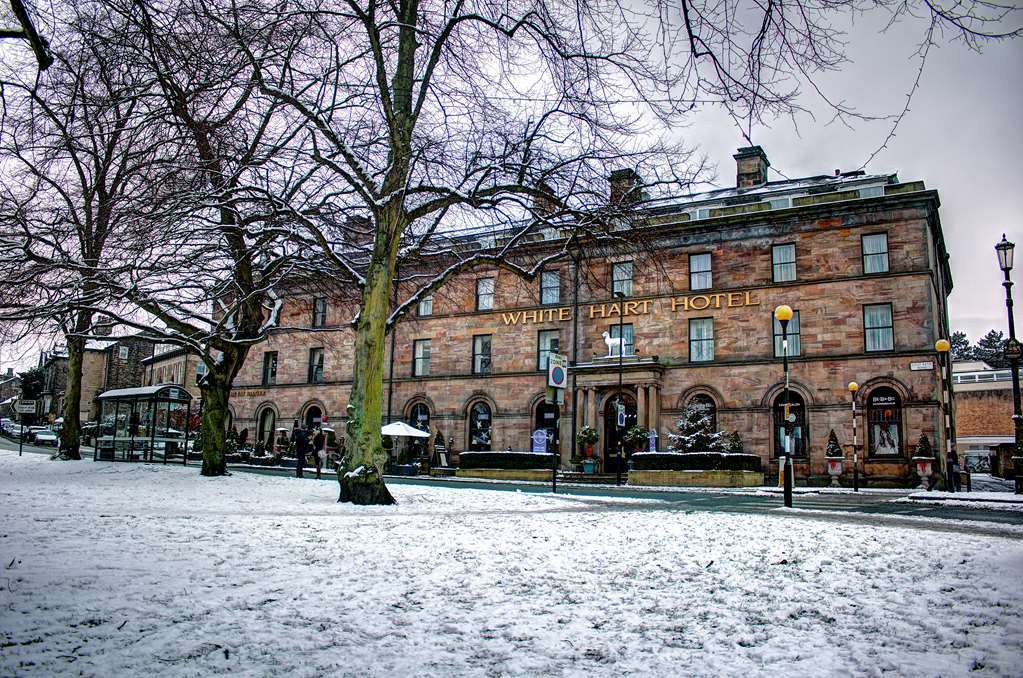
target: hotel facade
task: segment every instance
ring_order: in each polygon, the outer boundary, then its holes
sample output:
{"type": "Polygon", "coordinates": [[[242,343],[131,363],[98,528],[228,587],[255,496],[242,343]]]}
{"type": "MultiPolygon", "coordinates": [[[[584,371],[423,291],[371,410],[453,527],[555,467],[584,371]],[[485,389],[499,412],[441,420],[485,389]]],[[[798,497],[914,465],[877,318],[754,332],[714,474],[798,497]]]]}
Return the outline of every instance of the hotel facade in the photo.
{"type": "MultiPolygon", "coordinates": [[[[776,305],[787,304],[796,312],[789,326],[790,403],[795,416],[793,439],[797,478],[826,476],[824,453],[832,429],[847,450],[854,432],[849,382],[856,381],[861,476],[869,483],[905,482],[915,477],[909,462],[921,434],[937,449],[945,449],[942,372],[933,347],[937,338],[948,337],[947,300],[952,284],[938,213],[939,196],[919,181],[903,182],[894,174],[841,173],[768,183],[768,158],[758,146],[737,152],[736,187],[670,200],[637,200],[628,225],[632,248],[583,247],[528,282],[501,268],[480,268],[451,281],[398,323],[389,342],[392,377],[384,384],[387,419],[406,421],[441,435],[453,451],[529,449],[531,432],[546,428],[567,469],[580,451],[573,434],[584,425],[594,427],[601,437],[595,448],[604,472],[615,472],[618,431],[613,404],[621,392],[629,422],[655,430],[658,449],[667,449],[668,434],[687,405],[705,408],[719,430],[739,433],[747,453],[759,454],[769,475],[776,473],[783,437],[784,387],[781,328],[772,316],[776,305]],[[547,357],[554,352],[568,356],[570,368],[563,405],[545,403],[547,357]],[[614,352],[619,335],[626,339],[623,357],[614,352]]],[[[326,298],[297,295],[286,302],[281,329],[251,351],[230,398],[234,425],[263,440],[294,420],[342,428],[352,372],[351,312],[326,298]]],[[[612,173],[608,199],[640,195],[640,177],[628,170],[612,173]]],[[[530,245],[540,249],[561,246],[556,232],[530,245]]]]}

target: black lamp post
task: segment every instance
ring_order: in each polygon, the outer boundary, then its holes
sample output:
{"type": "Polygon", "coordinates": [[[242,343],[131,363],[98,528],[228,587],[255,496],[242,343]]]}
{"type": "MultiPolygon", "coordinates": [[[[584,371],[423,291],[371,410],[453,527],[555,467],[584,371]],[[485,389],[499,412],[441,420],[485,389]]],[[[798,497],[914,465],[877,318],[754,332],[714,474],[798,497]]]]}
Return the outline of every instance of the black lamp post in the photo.
{"type": "Polygon", "coordinates": [[[1000,267],[1004,274],[1003,285],[1005,289],[1009,331],[1009,337],[1005,347],[1005,355],[1009,358],[1012,374],[1014,438],[1015,442],[1013,460],[1015,472],[1015,494],[1023,494],[1023,414],[1021,414],[1021,403],[1019,373],[1020,345],[1015,336],[1013,305],[1011,294],[1012,281],[1009,276],[1013,266],[1014,244],[1006,239],[1004,233],[1002,240],[995,246],[1000,267]]]}
{"type": "MultiPolygon", "coordinates": [[[[623,461],[623,443],[624,427],[620,424],[624,419],[623,384],[623,359],[625,346],[624,335],[624,314],[619,301],[619,359],[618,384],[616,422],[616,427],[618,434],[618,442],[616,472],[616,484],[620,487],[623,461]]],[[[617,289],[614,293],[615,298],[620,300],[625,298],[625,294],[617,289]]]]}
{"type": "Polygon", "coordinates": [[[789,387],[789,375],[787,355],[788,351],[787,328],[789,322],[793,316],[793,310],[787,305],[779,305],[775,310],[775,317],[781,325],[783,338],[783,365],[785,382],[784,387],[784,420],[785,444],[784,454],[779,469],[783,473],[784,483],[784,507],[792,507],[792,473],[794,469],[792,461],[791,440],[792,424],[795,418],[790,412],[789,387]]]}

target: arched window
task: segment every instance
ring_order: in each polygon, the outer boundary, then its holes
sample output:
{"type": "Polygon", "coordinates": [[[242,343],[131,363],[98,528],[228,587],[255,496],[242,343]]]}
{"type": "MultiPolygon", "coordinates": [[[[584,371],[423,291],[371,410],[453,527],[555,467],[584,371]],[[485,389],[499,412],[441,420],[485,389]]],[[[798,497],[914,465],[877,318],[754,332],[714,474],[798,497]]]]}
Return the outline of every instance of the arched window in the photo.
{"type": "Polygon", "coordinates": [[[266,407],[259,415],[258,420],[257,441],[262,442],[267,449],[272,445],[275,430],[276,418],[274,410],[270,407],[266,407]]]}
{"type": "Polygon", "coordinates": [[[492,437],[492,414],[490,406],[486,402],[480,401],[471,406],[469,413],[469,449],[473,451],[491,451],[492,437]]]}
{"type": "MultiPolygon", "coordinates": [[[[803,398],[795,391],[789,391],[789,406],[791,433],[791,455],[797,458],[806,457],[807,443],[807,436],[806,410],[803,398]]],[[[783,391],[776,397],[773,410],[775,450],[774,457],[779,457],[785,454],[785,395],[783,391]]]]}
{"type": "Polygon", "coordinates": [[[893,389],[886,387],[881,387],[870,392],[867,401],[867,408],[869,447],[869,457],[896,457],[901,455],[902,445],[901,433],[902,417],[902,410],[901,399],[893,389]]]}
{"type": "Polygon", "coordinates": [[[421,402],[416,404],[411,408],[408,419],[408,423],[412,426],[421,430],[430,432],[430,411],[427,404],[421,402]]]}
{"type": "Polygon", "coordinates": [[[305,426],[307,430],[312,430],[320,426],[322,419],[322,411],[318,405],[310,405],[306,411],[305,416],[305,426]]]}
{"type": "Polygon", "coordinates": [[[559,410],[558,406],[541,400],[536,406],[534,420],[533,431],[541,429],[545,430],[547,433],[548,452],[557,452],[559,449],[559,429],[558,425],[559,417],[559,410]]]}
{"type": "Polygon", "coordinates": [[[703,394],[698,394],[690,398],[689,405],[697,409],[710,418],[710,429],[712,433],[718,430],[717,420],[716,403],[709,395],[703,394]]]}

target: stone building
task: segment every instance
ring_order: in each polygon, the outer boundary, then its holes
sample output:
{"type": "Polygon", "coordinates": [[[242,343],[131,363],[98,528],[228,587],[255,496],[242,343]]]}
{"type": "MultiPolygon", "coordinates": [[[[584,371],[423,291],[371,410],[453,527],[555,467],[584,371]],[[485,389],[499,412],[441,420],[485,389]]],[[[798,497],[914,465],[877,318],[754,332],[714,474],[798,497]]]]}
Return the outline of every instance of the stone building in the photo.
{"type": "MultiPolygon", "coordinates": [[[[645,200],[635,171],[614,172],[609,194],[637,198],[631,223],[614,225],[634,246],[581,248],[575,256],[551,264],[533,283],[500,268],[480,268],[451,281],[396,326],[390,357],[392,377],[385,386],[385,410],[396,418],[440,432],[456,449],[528,449],[531,430],[548,428],[567,468],[575,450],[573,433],[585,424],[597,428],[603,471],[614,471],[619,430],[614,419],[620,384],[629,427],[636,424],[655,430],[658,449],[667,447],[668,433],[688,404],[705,408],[721,431],[738,431],[747,451],[760,455],[769,474],[775,473],[782,446],[783,381],[781,328],[773,318],[774,307],[786,303],[796,311],[789,328],[791,390],[797,479],[825,474],[824,451],[832,428],[846,446],[853,439],[849,382],[858,381],[859,432],[866,436],[861,472],[868,482],[900,482],[912,474],[908,460],[921,433],[944,450],[940,372],[933,348],[936,339],[949,336],[946,299],[953,285],[938,214],[938,194],[919,181],[903,182],[894,174],[868,175],[861,171],[767,182],[768,159],[759,146],[737,152],[737,187],[673,199],[645,200]],[[545,404],[546,360],[552,352],[568,356],[570,381],[562,406],[545,404]],[[624,334],[625,356],[611,352],[624,334]]],[[[235,425],[253,427],[260,438],[296,417],[310,424],[343,418],[352,372],[351,312],[324,298],[297,295],[286,302],[281,324],[318,331],[281,330],[251,351],[231,396],[235,425]]],[[[559,245],[557,231],[527,245],[540,250],[559,245]]]]}
{"type": "MultiPolygon", "coordinates": [[[[991,456],[999,447],[1010,446],[1014,443],[1012,382],[1010,369],[996,369],[981,361],[961,361],[953,364],[953,378],[955,393],[956,424],[955,435],[958,450],[966,470],[986,471],[991,469],[991,456]]],[[[1011,469],[1011,454],[1005,460],[1011,469]]]]}
{"type": "Polygon", "coordinates": [[[160,344],[155,347],[152,355],[142,360],[144,372],[142,385],[153,386],[163,384],[175,384],[183,387],[192,397],[196,405],[202,397],[198,384],[201,377],[205,374],[206,366],[197,355],[183,348],[167,344],[160,344]]]}

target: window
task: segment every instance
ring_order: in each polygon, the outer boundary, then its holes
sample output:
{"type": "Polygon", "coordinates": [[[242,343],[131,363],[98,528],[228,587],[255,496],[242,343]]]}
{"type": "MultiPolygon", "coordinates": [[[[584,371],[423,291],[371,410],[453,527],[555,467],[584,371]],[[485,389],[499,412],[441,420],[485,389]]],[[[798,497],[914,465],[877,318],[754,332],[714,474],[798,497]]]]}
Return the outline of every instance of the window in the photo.
{"type": "Polygon", "coordinates": [[[773,282],[786,282],[796,280],[796,257],[794,244],[787,244],[783,245],[777,245],[772,247],[772,260],[773,282]]]}
{"type": "MultiPolygon", "coordinates": [[[[792,319],[788,323],[786,334],[788,339],[788,356],[801,356],[800,331],[799,312],[794,310],[792,319]]],[[[781,323],[774,317],[772,312],[774,340],[774,353],[775,357],[783,357],[783,336],[781,323]]]]}
{"type": "MultiPolygon", "coordinates": [[[[533,431],[540,430],[544,430],[547,435],[547,451],[555,453],[559,452],[559,410],[558,405],[547,403],[541,400],[537,405],[535,409],[533,431]]],[[[530,438],[529,444],[530,450],[532,446],[532,441],[530,438]]]]}
{"type": "Polygon", "coordinates": [[[431,295],[422,298],[419,302],[417,312],[418,316],[422,317],[431,316],[433,311],[433,296],[431,295]]]}
{"type": "Polygon", "coordinates": [[[409,415],[409,424],[420,430],[430,432],[430,411],[428,406],[424,403],[417,403],[412,408],[409,415]]]}
{"type": "MultiPolygon", "coordinates": [[[[634,355],[634,340],[633,325],[630,323],[625,323],[620,325],[616,324],[609,328],[609,333],[612,339],[618,339],[621,333],[624,337],[624,355],[634,355]]],[[[614,356],[618,356],[618,345],[612,344],[610,353],[614,356]]]]}
{"type": "Polygon", "coordinates": [[[205,363],[200,360],[196,365],[195,378],[195,382],[197,385],[202,383],[203,378],[206,374],[207,370],[205,363]]]}
{"type": "Polygon", "coordinates": [[[267,386],[276,384],[278,355],[278,352],[275,351],[271,352],[264,352],[263,357],[262,385],[267,386]]]}
{"type": "Polygon", "coordinates": [[[550,354],[559,352],[560,334],[558,330],[543,330],[538,332],[537,359],[537,369],[541,371],[546,371],[548,367],[548,361],[550,354]]]}
{"type": "Polygon", "coordinates": [[[621,262],[613,264],[612,271],[613,293],[620,293],[626,296],[632,296],[633,280],[633,263],[631,262],[621,262]]]}
{"type": "Polygon", "coordinates": [[[558,304],[560,301],[560,278],[559,271],[545,271],[541,273],[541,304],[558,304]]]}
{"type": "MultiPolygon", "coordinates": [[[[796,392],[790,390],[788,395],[789,403],[789,413],[796,418],[790,423],[791,439],[791,455],[796,458],[806,457],[807,441],[806,410],[802,397],[796,392]]],[[[780,393],[775,400],[774,406],[775,454],[776,458],[785,454],[785,393],[780,393]]]]}
{"type": "Polygon", "coordinates": [[[313,301],[313,307],[312,328],[321,328],[326,325],[327,307],[327,300],[324,298],[315,298],[313,301]]]}
{"type": "Polygon", "coordinates": [[[413,361],[412,376],[429,376],[431,347],[431,339],[414,340],[413,355],[413,361]]]}
{"type": "Polygon", "coordinates": [[[689,256],[690,279],[690,289],[695,290],[710,289],[712,286],[712,262],[710,253],[704,253],[700,254],[693,254],[689,256]]]}
{"type": "Polygon", "coordinates": [[[902,421],[901,400],[896,392],[892,388],[882,387],[871,392],[867,402],[868,433],[869,441],[869,457],[888,457],[901,456],[901,438],[900,434],[902,421]]]}
{"type": "Polygon", "coordinates": [[[469,449],[473,451],[489,451],[491,448],[492,432],[491,409],[487,403],[481,401],[476,403],[470,408],[469,419],[469,449]]]}
{"type": "Polygon", "coordinates": [[[714,357],[714,335],[713,318],[694,318],[689,321],[689,336],[690,362],[699,362],[712,361],[714,357]]]}
{"type": "Polygon", "coordinates": [[[127,360],[129,356],[129,350],[127,346],[119,346],[119,356],[120,360],[127,360]]]}
{"type": "Polygon", "coordinates": [[[492,335],[487,335],[476,335],[473,338],[472,374],[491,374],[491,355],[492,335]]]}
{"type": "Polygon", "coordinates": [[[863,270],[864,274],[875,274],[888,272],[889,266],[887,233],[865,235],[861,238],[863,262],[863,270]]]}
{"type": "Polygon", "coordinates": [[[476,310],[491,310],[493,307],[495,285],[494,284],[494,278],[481,278],[476,281],[476,310]]]}
{"type": "Polygon", "coordinates": [[[263,443],[264,449],[271,451],[275,442],[273,438],[275,431],[276,416],[274,410],[267,406],[260,414],[258,418],[258,423],[257,442],[263,443]]]}
{"type": "Polygon", "coordinates": [[[311,348],[309,354],[308,377],[308,382],[314,384],[322,384],[324,381],[324,348],[311,348]]]}
{"type": "Polygon", "coordinates": [[[886,351],[894,350],[894,338],[892,316],[892,307],[890,303],[883,304],[865,305],[863,309],[865,340],[865,351],[869,352],[886,351]]]}

